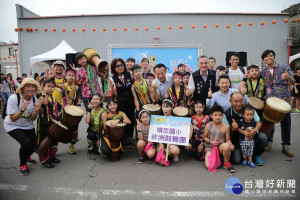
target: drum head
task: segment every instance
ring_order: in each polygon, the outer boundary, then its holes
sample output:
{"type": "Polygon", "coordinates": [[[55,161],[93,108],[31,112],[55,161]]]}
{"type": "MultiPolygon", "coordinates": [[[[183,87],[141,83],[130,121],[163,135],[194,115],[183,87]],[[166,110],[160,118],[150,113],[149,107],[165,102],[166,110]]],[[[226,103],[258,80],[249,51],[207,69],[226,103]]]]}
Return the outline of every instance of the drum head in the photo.
{"type": "Polygon", "coordinates": [[[72,116],[83,116],[85,114],[84,110],[80,107],[72,105],[68,105],[64,107],[64,111],[67,113],[72,116]]]}
{"type": "MultiPolygon", "coordinates": [[[[127,125],[124,123],[119,123],[115,126],[118,127],[122,127],[127,125]]],[[[108,122],[107,120],[105,124],[110,127],[111,125],[111,121],[114,121],[112,120],[108,120],[108,122]]]]}
{"type": "Polygon", "coordinates": [[[184,107],[176,107],[173,109],[173,113],[177,116],[187,116],[188,114],[188,109],[184,107]]]}
{"type": "Polygon", "coordinates": [[[249,97],[249,104],[256,109],[261,110],[264,108],[264,104],[263,101],[262,101],[256,97],[249,97]]]}
{"type": "Polygon", "coordinates": [[[281,113],[287,113],[291,111],[291,106],[285,101],[281,99],[275,97],[271,97],[267,99],[266,104],[271,108],[276,111],[280,112],[281,113]]]}
{"type": "Polygon", "coordinates": [[[51,121],[61,127],[66,130],[67,130],[69,129],[65,126],[59,121],[52,119],[51,120],[51,121]]]}
{"type": "Polygon", "coordinates": [[[160,107],[157,105],[151,104],[147,104],[143,106],[143,109],[150,111],[156,111],[160,110],[160,107]]]}

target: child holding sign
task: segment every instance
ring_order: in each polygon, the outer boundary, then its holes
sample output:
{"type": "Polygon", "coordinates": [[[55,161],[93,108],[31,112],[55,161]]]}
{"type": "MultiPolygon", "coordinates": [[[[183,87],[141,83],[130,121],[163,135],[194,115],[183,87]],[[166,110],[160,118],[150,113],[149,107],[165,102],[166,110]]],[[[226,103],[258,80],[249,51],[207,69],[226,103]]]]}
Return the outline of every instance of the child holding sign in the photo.
{"type": "Polygon", "coordinates": [[[139,118],[137,121],[137,131],[138,135],[137,135],[139,140],[137,143],[137,149],[139,153],[139,156],[138,163],[141,163],[140,164],[144,162],[144,151],[149,159],[150,159],[154,157],[156,153],[156,149],[154,147],[153,143],[148,141],[149,130],[150,126],[150,121],[151,115],[149,111],[145,110],[141,110],[139,114],[139,118]]]}
{"type": "Polygon", "coordinates": [[[205,166],[211,171],[216,171],[216,169],[220,164],[219,157],[219,153],[223,154],[224,160],[223,167],[229,171],[230,173],[235,172],[234,168],[230,164],[229,160],[231,152],[234,148],[231,142],[230,137],[230,127],[223,122],[222,121],[224,109],[220,106],[216,105],[211,108],[211,112],[210,116],[213,121],[208,123],[205,127],[204,134],[204,139],[205,143],[204,143],[206,151],[205,160],[205,166]],[[213,156],[209,156],[212,154],[213,156]]]}
{"type": "Polygon", "coordinates": [[[191,153],[195,154],[195,158],[198,160],[204,160],[205,154],[203,135],[206,124],[210,121],[210,117],[209,116],[204,114],[205,112],[205,104],[199,100],[196,100],[194,105],[194,109],[196,114],[191,117],[191,126],[190,131],[189,146],[186,147],[187,151],[191,153]]]}
{"type": "MultiPolygon", "coordinates": [[[[172,116],[171,113],[174,107],[174,105],[172,101],[168,99],[164,99],[162,102],[162,109],[164,116],[172,116]]],[[[180,150],[178,146],[176,145],[168,144],[167,146],[166,144],[166,148],[168,148],[171,155],[172,155],[173,159],[174,162],[178,162],[178,157],[180,153],[180,150]]],[[[165,146],[164,144],[160,143],[158,147],[158,155],[157,153],[156,161],[160,163],[162,165],[164,165],[168,166],[168,164],[166,165],[165,162],[160,162],[158,158],[161,154],[162,156],[162,152],[164,152],[165,148],[165,146]]]]}

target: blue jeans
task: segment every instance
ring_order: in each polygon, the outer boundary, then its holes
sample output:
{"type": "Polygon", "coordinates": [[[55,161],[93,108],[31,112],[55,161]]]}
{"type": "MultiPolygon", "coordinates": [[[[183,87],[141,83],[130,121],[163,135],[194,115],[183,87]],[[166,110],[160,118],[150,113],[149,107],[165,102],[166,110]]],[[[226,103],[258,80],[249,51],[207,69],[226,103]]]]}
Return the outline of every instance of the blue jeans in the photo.
{"type": "Polygon", "coordinates": [[[86,97],[82,97],[84,105],[86,112],[89,110],[88,107],[88,103],[91,102],[92,97],[88,98],[86,97]]]}
{"type": "Polygon", "coordinates": [[[9,93],[5,93],[1,92],[0,95],[1,93],[1,98],[4,106],[5,105],[6,105],[8,99],[11,95],[10,91],[9,93]]]}
{"type": "MultiPolygon", "coordinates": [[[[268,138],[266,134],[260,132],[256,134],[254,138],[255,142],[254,143],[253,156],[260,156],[264,153],[264,149],[267,145],[268,141],[268,138]]],[[[236,143],[232,144],[236,147],[234,149],[231,153],[230,162],[233,164],[240,164],[244,159],[242,156],[242,151],[239,144],[234,144],[236,143]]]]}
{"type": "MultiPolygon", "coordinates": [[[[282,121],[281,124],[281,132],[282,144],[290,145],[291,143],[290,144],[291,127],[291,113],[289,112],[282,121]]],[[[271,134],[270,141],[273,141],[273,137],[275,130],[275,126],[273,126],[271,134]]]]}

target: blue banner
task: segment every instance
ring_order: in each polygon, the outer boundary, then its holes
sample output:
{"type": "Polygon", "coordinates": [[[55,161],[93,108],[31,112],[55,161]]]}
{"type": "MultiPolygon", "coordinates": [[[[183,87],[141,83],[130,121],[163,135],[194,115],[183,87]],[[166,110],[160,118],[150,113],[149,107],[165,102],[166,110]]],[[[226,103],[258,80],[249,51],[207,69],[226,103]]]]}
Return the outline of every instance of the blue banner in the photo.
{"type": "Polygon", "coordinates": [[[117,58],[121,58],[125,61],[130,57],[135,59],[137,64],[140,64],[141,58],[148,58],[150,65],[154,66],[159,63],[165,64],[169,69],[168,73],[171,73],[177,68],[178,64],[185,64],[187,68],[193,69],[194,71],[198,69],[197,64],[198,52],[198,48],[112,48],[112,59],[117,58]]]}

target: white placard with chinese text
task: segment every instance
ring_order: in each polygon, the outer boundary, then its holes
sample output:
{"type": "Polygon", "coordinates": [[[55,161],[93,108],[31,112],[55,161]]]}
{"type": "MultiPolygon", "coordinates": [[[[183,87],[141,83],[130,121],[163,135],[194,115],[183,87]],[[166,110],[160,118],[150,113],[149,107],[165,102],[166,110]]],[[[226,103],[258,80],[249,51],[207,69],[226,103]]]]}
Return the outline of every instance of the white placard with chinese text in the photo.
{"type": "Polygon", "coordinates": [[[182,117],[164,116],[152,115],[151,118],[150,122],[150,126],[148,140],[154,142],[159,143],[172,144],[177,145],[188,146],[189,142],[189,138],[190,126],[191,119],[190,118],[182,117]]]}

